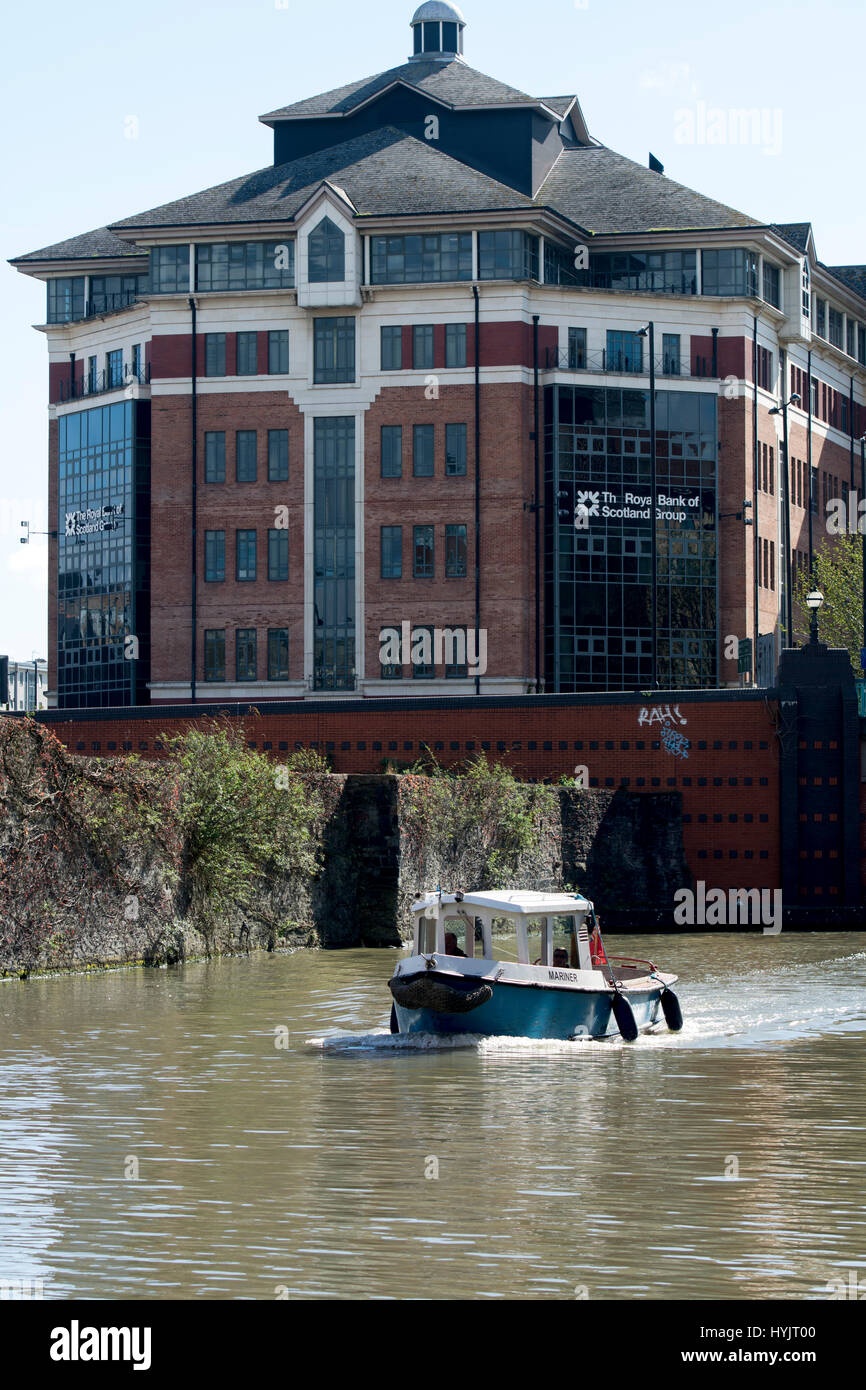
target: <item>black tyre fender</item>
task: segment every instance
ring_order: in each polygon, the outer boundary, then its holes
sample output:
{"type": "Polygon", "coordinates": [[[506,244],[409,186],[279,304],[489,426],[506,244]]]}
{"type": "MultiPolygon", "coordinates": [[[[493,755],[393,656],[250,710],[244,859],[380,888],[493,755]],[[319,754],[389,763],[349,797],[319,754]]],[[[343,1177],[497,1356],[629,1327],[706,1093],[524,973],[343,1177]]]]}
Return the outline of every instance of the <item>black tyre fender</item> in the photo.
{"type": "Polygon", "coordinates": [[[399,1034],[399,1026],[396,1011],[396,1007],[394,1003],[392,1003],[390,1015],[390,1030],[391,1034],[399,1034]]]}

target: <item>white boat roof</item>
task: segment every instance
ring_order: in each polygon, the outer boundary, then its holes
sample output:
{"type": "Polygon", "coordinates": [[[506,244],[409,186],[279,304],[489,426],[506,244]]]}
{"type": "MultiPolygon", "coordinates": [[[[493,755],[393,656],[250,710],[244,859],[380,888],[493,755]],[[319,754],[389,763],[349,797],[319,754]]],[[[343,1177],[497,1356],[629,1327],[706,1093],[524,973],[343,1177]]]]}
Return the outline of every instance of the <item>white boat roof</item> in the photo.
{"type": "Polygon", "coordinates": [[[517,891],[489,891],[481,892],[447,893],[430,892],[421,896],[412,904],[411,912],[421,915],[440,901],[445,905],[456,904],[485,909],[511,916],[564,915],[591,908],[593,904],[581,895],[561,892],[517,891]]]}

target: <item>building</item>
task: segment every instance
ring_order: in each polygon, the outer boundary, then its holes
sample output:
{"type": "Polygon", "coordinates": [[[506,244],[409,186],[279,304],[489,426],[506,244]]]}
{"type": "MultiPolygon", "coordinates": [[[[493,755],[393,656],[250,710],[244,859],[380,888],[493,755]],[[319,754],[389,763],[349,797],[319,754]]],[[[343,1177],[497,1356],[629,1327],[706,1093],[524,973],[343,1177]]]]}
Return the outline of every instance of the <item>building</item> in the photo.
{"type": "Polygon", "coordinates": [[[50,505],[59,535],[51,541],[50,700],[61,708],[198,701],[494,694],[714,687],[746,680],[769,684],[788,623],[791,584],[824,536],[825,503],[857,487],[866,395],[866,266],[828,267],[819,262],[810,224],[765,225],[617,154],[591,135],[576,96],[532,97],[471,68],[463,55],[464,18],[453,4],[431,0],[412,17],[412,56],[386,71],[263,115],[274,134],[274,165],[12,261],[19,271],[46,281],[50,390],[50,505]]]}
{"type": "Polygon", "coordinates": [[[45,659],[37,658],[20,662],[0,656],[0,704],[4,710],[26,712],[47,708],[48,665],[45,659]]]}

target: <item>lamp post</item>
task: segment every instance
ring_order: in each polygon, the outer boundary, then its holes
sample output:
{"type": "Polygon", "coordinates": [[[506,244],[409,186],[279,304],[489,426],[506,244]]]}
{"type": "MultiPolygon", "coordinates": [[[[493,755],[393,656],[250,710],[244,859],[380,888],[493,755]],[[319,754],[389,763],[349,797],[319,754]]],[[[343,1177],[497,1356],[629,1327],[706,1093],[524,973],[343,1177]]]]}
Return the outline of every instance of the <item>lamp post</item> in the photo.
{"type": "Polygon", "coordinates": [[[810,645],[816,645],[818,642],[818,611],[824,601],[824,595],[818,590],[813,590],[806,597],[805,602],[810,611],[810,632],[809,641],[810,645]]]}
{"type": "Polygon", "coordinates": [[[861,654],[861,662],[866,659],[863,654],[866,649],[866,515],[860,517],[860,510],[866,497],[866,434],[860,436],[860,484],[861,494],[858,507],[857,525],[861,532],[862,560],[862,606],[863,632],[861,654]]]}
{"type": "Polygon", "coordinates": [[[786,626],[787,646],[793,647],[792,563],[791,548],[790,496],[789,477],[788,430],[788,405],[800,403],[800,396],[795,392],[780,405],[770,409],[769,415],[782,415],[783,425],[783,456],[784,460],[783,473],[784,485],[783,534],[785,549],[786,626]]]}
{"type": "Polygon", "coordinates": [[[657,608],[657,546],[656,523],[657,498],[656,457],[655,351],[655,340],[654,321],[649,321],[639,332],[638,336],[648,339],[649,361],[650,448],[651,452],[650,467],[650,477],[651,499],[650,507],[651,547],[651,614],[652,650],[651,689],[658,689],[658,631],[657,608]]]}

